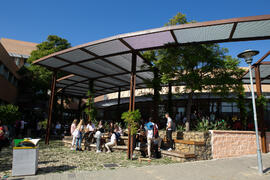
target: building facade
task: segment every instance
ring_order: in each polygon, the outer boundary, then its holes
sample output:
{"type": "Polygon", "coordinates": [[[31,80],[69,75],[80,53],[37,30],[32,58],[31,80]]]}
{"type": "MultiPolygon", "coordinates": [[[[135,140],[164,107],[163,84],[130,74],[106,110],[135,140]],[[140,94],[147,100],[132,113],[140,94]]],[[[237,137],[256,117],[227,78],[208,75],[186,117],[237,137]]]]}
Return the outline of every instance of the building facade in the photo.
{"type": "Polygon", "coordinates": [[[27,59],[30,55],[32,51],[36,49],[36,47],[37,43],[33,43],[29,42],[15,40],[11,39],[3,38],[0,41],[0,104],[16,104],[17,102],[18,90],[18,84],[20,77],[18,73],[17,73],[19,69],[25,65],[27,59]]]}

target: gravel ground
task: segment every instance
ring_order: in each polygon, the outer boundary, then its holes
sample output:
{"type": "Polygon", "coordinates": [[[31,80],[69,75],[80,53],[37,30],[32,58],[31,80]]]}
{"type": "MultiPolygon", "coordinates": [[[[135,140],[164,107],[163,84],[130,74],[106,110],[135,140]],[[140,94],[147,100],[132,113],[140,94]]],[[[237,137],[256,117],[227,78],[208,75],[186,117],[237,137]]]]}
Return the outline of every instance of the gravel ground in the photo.
{"type": "MultiPolygon", "coordinates": [[[[49,146],[44,145],[44,142],[40,142],[39,149],[39,161],[38,170],[37,174],[56,173],[70,171],[94,171],[98,170],[105,169],[104,164],[109,164],[114,163],[121,167],[136,167],[145,166],[149,165],[148,161],[139,163],[138,160],[127,160],[126,157],[127,157],[126,152],[117,151],[112,153],[95,153],[95,151],[82,151],[84,152],[77,151],[73,151],[63,145],[61,141],[51,141],[49,146]]],[[[12,167],[12,151],[11,147],[2,149],[0,156],[0,177],[3,177],[5,175],[10,176],[12,167]]],[[[153,159],[150,165],[156,165],[174,163],[178,163],[168,158],[165,157],[160,159],[153,159]]]]}

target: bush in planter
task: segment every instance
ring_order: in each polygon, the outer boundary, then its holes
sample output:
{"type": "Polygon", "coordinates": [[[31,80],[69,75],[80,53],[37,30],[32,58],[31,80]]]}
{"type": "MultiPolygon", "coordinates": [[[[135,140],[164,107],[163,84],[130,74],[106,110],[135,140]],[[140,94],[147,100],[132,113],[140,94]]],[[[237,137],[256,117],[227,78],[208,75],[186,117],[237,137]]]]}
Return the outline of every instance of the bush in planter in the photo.
{"type": "Polygon", "coordinates": [[[199,131],[204,132],[210,130],[228,130],[229,128],[229,127],[226,121],[222,120],[220,121],[210,122],[210,121],[206,119],[201,119],[203,120],[199,122],[196,127],[196,131],[199,131]]]}
{"type": "Polygon", "coordinates": [[[138,108],[137,110],[133,111],[128,111],[123,113],[121,117],[130,129],[131,131],[131,135],[133,135],[137,133],[138,127],[138,122],[139,122],[141,118],[141,114],[138,108]]]}
{"type": "Polygon", "coordinates": [[[181,125],[178,125],[176,128],[177,135],[177,139],[183,139],[183,132],[185,131],[185,127],[181,125]]]}

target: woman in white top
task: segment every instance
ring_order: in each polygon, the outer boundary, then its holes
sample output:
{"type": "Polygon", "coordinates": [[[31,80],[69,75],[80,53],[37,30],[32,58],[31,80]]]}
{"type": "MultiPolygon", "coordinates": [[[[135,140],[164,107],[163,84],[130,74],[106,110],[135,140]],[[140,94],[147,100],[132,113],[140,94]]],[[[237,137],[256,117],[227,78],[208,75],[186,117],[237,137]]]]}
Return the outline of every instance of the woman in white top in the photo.
{"type": "Polygon", "coordinates": [[[77,123],[77,119],[74,119],[74,120],[71,126],[70,131],[72,137],[73,137],[72,141],[71,150],[74,150],[74,146],[76,138],[73,134],[74,130],[75,131],[77,123]]]}
{"type": "Polygon", "coordinates": [[[115,146],[113,145],[117,145],[116,136],[115,129],[114,132],[113,131],[110,139],[110,142],[106,143],[105,146],[107,150],[107,153],[110,153],[111,152],[110,147],[115,146]]]}
{"type": "Polygon", "coordinates": [[[83,120],[81,119],[74,132],[73,133],[73,134],[76,138],[76,144],[75,142],[76,150],[82,151],[80,150],[82,150],[81,145],[82,139],[82,135],[84,128],[83,124],[83,120]]]}

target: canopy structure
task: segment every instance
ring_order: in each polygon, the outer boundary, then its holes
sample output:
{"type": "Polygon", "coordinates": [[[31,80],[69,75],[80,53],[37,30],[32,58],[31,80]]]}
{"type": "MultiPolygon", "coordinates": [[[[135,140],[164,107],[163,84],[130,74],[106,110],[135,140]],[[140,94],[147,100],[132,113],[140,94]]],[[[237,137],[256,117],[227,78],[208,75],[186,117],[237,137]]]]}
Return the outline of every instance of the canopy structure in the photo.
{"type": "MultiPolygon", "coordinates": [[[[270,61],[263,61],[270,55],[270,51],[269,50],[266,54],[255,63],[252,66],[252,74],[253,82],[256,83],[256,87],[257,85],[261,86],[262,84],[266,84],[270,85],[270,61]]],[[[250,79],[249,70],[248,71],[247,70],[242,78],[242,80],[244,84],[248,84],[250,83],[250,79]]]]}
{"type": "MultiPolygon", "coordinates": [[[[252,66],[252,79],[254,83],[256,86],[257,97],[263,96],[262,95],[262,84],[269,85],[270,83],[270,61],[268,61],[262,62],[270,55],[270,51],[269,50],[266,54],[255,63],[252,66]]],[[[265,127],[266,121],[265,123],[264,116],[264,110],[263,106],[260,106],[258,110],[258,115],[259,123],[261,131],[261,138],[262,150],[265,154],[267,152],[266,148],[265,127]]],[[[250,75],[249,70],[247,70],[242,78],[243,83],[245,84],[249,84],[250,82],[250,75]]]]}
{"type": "MultiPolygon", "coordinates": [[[[56,86],[62,91],[75,96],[85,96],[88,84],[90,89],[96,91],[96,95],[100,95],[123,90],[130,89],[130,95],[129,110],[134,110],[135,106],[135,93],[136,85],[141,88],[145,87],[144,80],[153,78],[153,74],[149,71],[151,63],[142,57],[142,53],[147,50],[151,50],[163,48],[170,44],[182,46],[194,44],[230,42],[239,41],[259,40],[270,39],[270,15],[256,16],[204,22],[170,26],[114,36],[70,48],[47,56],[35,61],[34,63],[48,68],[54,71],[51,89],[51,95],[49,109],[49,115],[47,128],[46,143],[48,143],[55,90],[56,86]],[[56,80],[56,72],[63,71],[69,74],[69,75],[60,79],[56,80]]],[[[132,152],[132,148],[130,148],[130,140],[129,138],[128,152],[132,152]]],[[[132,153],[128,153],[130,159],[132,153]]]]}
{"type": "Polygon", "coordinates": [[[57,87],[62,88],[67,94],[79,96],[83,96],[87,90],[87,80],[90,79],[95,81],[94,85],[97,95],[118,91],[118,86],[124,89],[128,89],[131,70],[132,54],[136,55],[137,62],[136,71],[137,71],[136,82],[138,87],[145,87],[143,84],[144,80],[153,78],[153,74],[146,71],[152,65],[144,59],[141,53],[146,50],[162,48],[166,46],[169,42],[180,45],[187,45],[195,43],[213,43],[239,41],[270,39],[270,15],[263,15],[257,16],[214,21],[179,25],[175,26],[171,26],[154,29],[114,36],[109,38],[99,40],[74,47],[49,55],[34,62],[34,64],[38,64],[46,67],[54,71],[64,71],[75,76],[68,76],[57,81],[57,87]],[[140,66],[144,64],[144,69],[140,66]]]}

